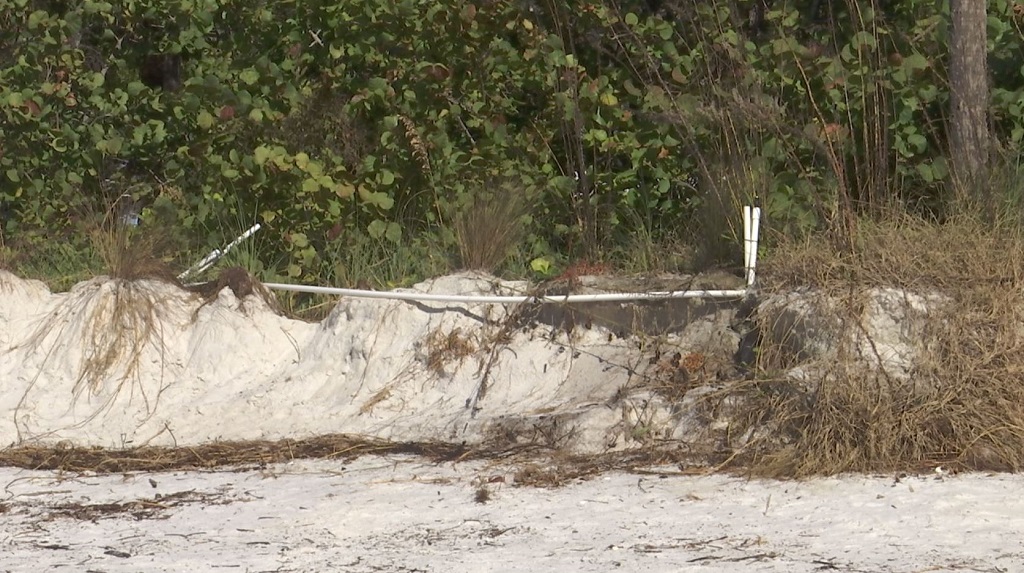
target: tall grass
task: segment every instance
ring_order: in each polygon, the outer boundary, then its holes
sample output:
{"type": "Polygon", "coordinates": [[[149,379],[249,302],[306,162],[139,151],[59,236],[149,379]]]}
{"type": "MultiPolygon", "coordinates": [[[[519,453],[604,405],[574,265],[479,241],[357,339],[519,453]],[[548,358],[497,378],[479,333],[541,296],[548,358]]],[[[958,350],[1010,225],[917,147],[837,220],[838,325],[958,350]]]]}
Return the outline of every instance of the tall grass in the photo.
{"type": "Polygon", "coordinates": [[[138,228],[124,224],[121,220],[108,218],[101,226],[90,233],[93,247],[103,265],[105,273],[114,278],[130,281],[145,279],[153,279],[177,283],[176,273],[172,265],[173,257],[167,235],[158,228],[138,228]]]}
{"type": "Polygon", "coordinates": [[[501,266],[518,248],[525,235],[524,220],[528,198],[524,190],[505,184],[496,186],[495,190],[481,190],[472,197],[470,203],[457,214],[453,225],[459,252],[461,267],[468,269],[492,272],[501,266]]]}
{"type": "MultiPolygon", "coordinates": [[[[866,367],[864,361],[840,347],[838,358],[827,363],[805,363],[783,344],[762,343],[757,378],[740,386],[749,403],[747,423],[762,430],[761,441],[748,445],[745,457],[755,472],[780,477],[832,474],[848,471],[914,470],[938,465],[985,470],[1014,470],[1024,469],[1024,344],[1020,326],[1024,319],[1024,233],[1019,214],[1007,211],[992,221],[980,207],[960,206],[958,214],[939,222],[910,214],[888,212],[884,220],[862,217],[846,250],[824,240],[795,241],[784,238],[763,262],[760,272],[762,296],[809,288],[829,299],[829,314],[842,324],[843,338],[865,332],[863,303],[868,288],[902,288],[908,293],[934,297],[915,336],[916,352],[910,380],[866,367]],[[784,373],[799,365],[812,376],[800,381],[784,373]]],[[[770,332],[774,326],[764,323],[761,331],[770,332]]]]}

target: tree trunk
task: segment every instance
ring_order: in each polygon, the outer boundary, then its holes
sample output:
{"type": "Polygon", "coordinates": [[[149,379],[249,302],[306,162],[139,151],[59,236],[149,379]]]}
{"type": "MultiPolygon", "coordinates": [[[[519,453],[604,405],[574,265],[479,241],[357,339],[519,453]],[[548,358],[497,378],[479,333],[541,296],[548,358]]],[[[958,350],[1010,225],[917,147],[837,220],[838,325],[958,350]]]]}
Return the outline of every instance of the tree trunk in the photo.
{"type": "Polygon", "coordinates": [[[951,116],[950,147],[954,184],[960,197],[988,203],[983,182],[989,154],[989,135],[987,109],[989,96],[987,62],[986,0],[950,0],[952,27],[950,47],[951,53],[949,74],[951,93],[951,116]]]}

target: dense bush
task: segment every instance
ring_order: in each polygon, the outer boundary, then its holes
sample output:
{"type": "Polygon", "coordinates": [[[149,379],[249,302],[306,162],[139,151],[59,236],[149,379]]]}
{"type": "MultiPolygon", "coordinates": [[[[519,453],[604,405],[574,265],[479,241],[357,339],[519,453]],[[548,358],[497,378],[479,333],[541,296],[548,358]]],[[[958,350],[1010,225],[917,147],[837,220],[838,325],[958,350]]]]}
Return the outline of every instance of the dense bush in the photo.
{"type": "MultiPolygon", "coordinates": [[[[652,240],[722,232],[718,211],[738,201],[759,200],[780,227],[801,231],[829,223],[842,206],[869,211],[899,203],[941,210],[948,173],[944,113],[948,98],[945,67],[948,8],[935,0],[888,3],[847,0],[665,0],[660,2],[391,0],[383,2],[90,1],[0,0],[0,196],[3,240],[27,243],[46,234],[76,232],[90,214],[103,213],[125,193],[146,209],[147,220],[175,226],[192,249],[219,243],[256,219],[270,227],[265,264],[290,277],[322,277],[336,244],[365,236],[406,245],[427,236],[442,249],[453,247],[452,223],[470,204],[516,191],[528,199],[522,254],[531,257],[550,254],[595,257],[641,230],[652,240]]],[[[1012,150],[1024,136],[1021,12],[1008,0],[990,0],[989,52],[993,78],[992,119],[1001,143],[1012,150]]]]}

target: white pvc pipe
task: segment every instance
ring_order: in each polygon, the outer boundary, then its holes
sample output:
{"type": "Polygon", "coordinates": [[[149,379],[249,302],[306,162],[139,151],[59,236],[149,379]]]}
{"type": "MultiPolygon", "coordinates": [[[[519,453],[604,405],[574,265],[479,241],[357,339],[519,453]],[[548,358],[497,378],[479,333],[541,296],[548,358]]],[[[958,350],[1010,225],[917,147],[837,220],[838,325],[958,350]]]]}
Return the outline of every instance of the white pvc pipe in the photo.
{"type": "Polygon", "coordinates": [[[753,287],[756,277],[756,268],[758,252],[761,211],[761,207],[754,207],[752,210],[752,219],[750,233],[750,250],[747,268],[747,288],[753,287]]]}
{"type": "Polygon", "coordinates": [[[740,298],[746,295],[746,289],[722,290],[699,290],[639,293],[611,293],[532,296],[528,295],[456,295],[421,293],[417,292],[380,291],[273,283],[263,283],[265,287],[275,290],[380,299],[433,302],[514,304],[526,302],[551,303],[604,302],[673,299],[706,298],[740,298]]]}
{"type": "MultiPolygon", "coordinates": [[[[747,288],[726,290],[693,290],[664,292],[577,294],[533,296],[529,295],[455,295],[412,292],[380,291],[274,283],[263,283],[265,287],[275,290],[365,298],[430,302],[515,304],[527,302],[563,304],[568,303],[599,302],[615,302],[674,299],[717,298],[741,298],[746,296],[755,279],[761,208],[745,206],[743,210],[744,226],[744,266],[747,288]]],[[[225,248],[225,252],[259,228],[259,224],[225,248]]]]}
{"type": "Polygon", "coordinates": [[[178,275],[178,280],[183,280],[189,276],[195,274],[200,273],[206,270],[227,253],[236,246],[260,230],[261,225],[256,223],[246,231],[222,249],[215,249],[197,263],[184,272],[178,275]]]}
{"type": "Polygon", "coordinates": [[[750,286],[750,268],[751,234],[752,210],[750,206],[744,206],[742,211],[743,215],[743,262],[744,276],[747,281],[747,286],[750,286]]]}

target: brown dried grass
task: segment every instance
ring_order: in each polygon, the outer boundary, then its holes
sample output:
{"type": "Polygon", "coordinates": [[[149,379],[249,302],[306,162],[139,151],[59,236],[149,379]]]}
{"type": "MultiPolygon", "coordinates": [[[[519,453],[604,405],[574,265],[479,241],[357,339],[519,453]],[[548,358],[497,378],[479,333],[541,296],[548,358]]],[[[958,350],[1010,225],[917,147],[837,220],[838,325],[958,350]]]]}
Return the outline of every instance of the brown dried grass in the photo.
{"type": "MultiPolygon", "coordinates": [[[[23,344],[39,353],[44,362],[70,358],[77,362],[77,371],[71,392],[72,407],[85,394],[89,395],[88,403],[91,411],[79,424],[85,424],[114,407],[119,397],[126,396],[130,403],[142,402],[147,419],[155,412],[166,384],[162,371],[152,380],[139,374],[148,349],[162,357],[165,348],[163,330],[169,300],[173,295],[153,281],[129,281],[121,279],[95,280],[73,290],[62,299],[60,306],[48,315],[23,344]],[[77,359],[65,355],[76,350],[81,354],[77,359]]],[[[20,442],[22,407],[39,382],[44,369],[40,368],[24,391],[14,412],[14,420],[18,428],[20,442]]]]}
{"type": "Polygon", "coordinates": [[[165,291],[160,283],[168,283],[180,287],[169,260],[163,257],[170,251],[170,236],[157,228],[144,230],[122,224],[116,203],[89,232],[95,250],[103,262],[110,280],[93,282],[71,291],[60,304],[63,308],[47,317],[26,343],[45,349],[48,356],[74,338],[81,347],[81,358],[72,393],[76,401],[82,394],[105,395],[103,404],[93,412],[91,419],[110,407],[122,391],[129,391],[144,402],[148,414],[154,412],[163,387],[162,381],[148,387],[140,379],[139,370],[144,353],[149,348],[162,355],[164,347],[162,323],[171,291],[165,291]],[[114,388],[104,388],[109,382],[114,388]]]}
{"type": "Polygon", "coordinates": [[[527,209],[526,191],[509,185],[498,185],[493,191],[477,193],[471,204],[458,213],[454,221],[455,236],[458,245],[461,264],[464,269],[492,272],[505,262],[523,237],[524,227],[522,219],[527,209]]]}
{"type": "Polygon", "coordinates": [[[6,245],[3,239],[2,233],[0,233],[0,270],[12,270],[15,257],[13,251],[8,247],[6,245]]]}
{"type": "Polygon", "coordinates": [[[220,468],[247,471],[298,459],[331,459],[350,460],[366,455],[415,455],[438,463],[482,460],[515,466],[515,486],[556,487],[614,470],[658,475],[707,473],[708,467],[704,458],[685,451],[649,448],[589,456],[570,456],[533,445],[494,444],[477,446],[431,442],[393,442],[356,435],[334,434],[307,438],[272,441],[227,441],[191,446],[167,447],[144,447],[124,449],[82,448],[67,446],[23,446],[0,449],[0,466],[74,473],[89,472],[101,474],[114,473],[204,470],[220,468]]]}
{"type": "Polygon", "coordinates": [[[168,255],[173,250],[171,233],[156,227],[144,229],[123,224],[112,209],[98,226],[89,233],[93,246],[103,263],[105,272],[113,278],[131,281],[151,279],[180,285],[168,255]]]}
{"type": "Polygon", "coordinates": [[[67,446],[22,446],[0,449],[0,466],[71,473],[120,474],[134,472],[161,472],[224,469],[246,471],[265,469],[270,465],[297,459],[336,459],[349,460],[364,455],[417,455],[436,462],[452,462],[482,460],[514,468],[515,486],[557,487],[612,471],[621,471],[659,475],[698,475],[708,473],[721,458],[716,454],[669,448],[647,448],[593,455],[568,455],[532,444],[520,445],[501,443],[476,446],[435,442],[392,442],[364,436],[334,434],[300,439],[217,442],[193,446],[161,447],[150,446],[124,449],[86,448],[67,446]]]}
{"type": "Polygon", "coordinates": [[[165,471],[235,467],[242,470],[298,459],[347,459],[369,454],[415,454],[442,461],[470,459],[479,454],[461,445],[422,443],[399,443],[341,434],[311,437],[307,439],[288,439],[276,441],[228,441],[182,447],[145,447],[126,449],[85,448],[54,446],[22,446],[0,450],[0,465],[42,470],[56,470],[70,472],[116,473],[134,471],[165,471]]]}
{"type": "MultiPolygon", "coordinates": [[[[119,391],[127,380],[135,377],[143,350],[150,345],[162,350],[163,338],[160,329],[160,306],[165,302],[163,295],[144,281],[164,282],[181,287],[169,259],[164,257],[171,251],[172,242],[169,234],[158,228],[143,229],[126,225],[120,218],[116,203],[106,214],[98,226],[90,232],[94,248],[104,264],[107,274],[114,280],[110,290],[99,288],[82,302],[93,311],[83,327],[86,335],[84,343],[85,357],[75,389],[76,397],[81,391],[85,382],[93,393],[100,390],[101,380],[121,366],[119,391]]],[[[142,391],[142,396],[149,404],[150,400],[142,391]]]]}
{"type": "Polygon", "coordinates": [[[445,375],[447,366],[454,362],[461,364],[464,359],[476,352],[477,346],[469,336],[463,332],[461,328],[455,328],[445,333],[442,328],[438,327],[429,333],[424,343],[426,354],[427,368],[437,376],[445,375]]]}
{"type": "Polygon", "coordinates": [[[883,373],[871,373],[842,358],[829,365],[816,365],[818,376],[810,383],[797,383],[780,374],[797,362],[789,351],[762,346],[757,379],[734,389],[746,399],[746,411],[736,428],[755,435],[731,462],[746,465],[753,473],[775,477],[798,477],[846,472],[916,471],[941,465],[954,470],[1018,471],[1024,467],[1024,232],[1012,220],[986,224],[982,218],[966,215],[940,224],[907,217],[895,218],[886,223],[861,222],[848,252],[839,252],[822,240],[777,246],[760,271],[764,292],[785,292],[808,286],[828,294],[845,329],[861,329],[858,293],[869,287],[897,287],[921,295],[938,294],[950,302],[930,308],[925,318],[924,339],[911,384],[890,379],[883,373]]]}

